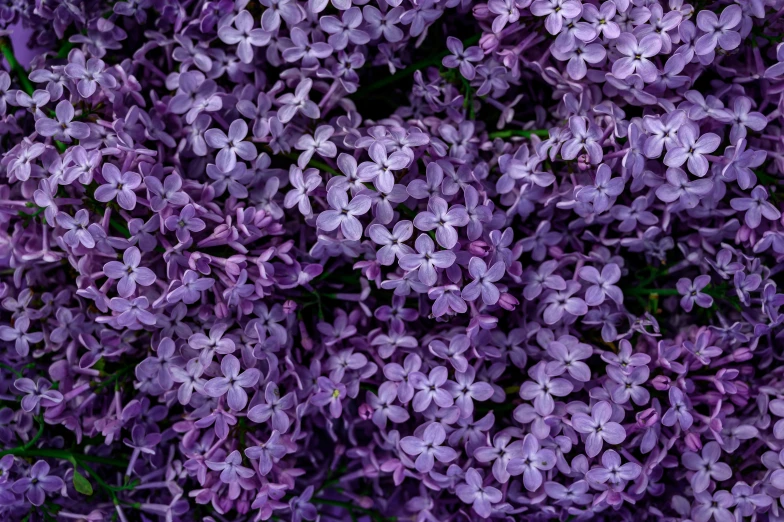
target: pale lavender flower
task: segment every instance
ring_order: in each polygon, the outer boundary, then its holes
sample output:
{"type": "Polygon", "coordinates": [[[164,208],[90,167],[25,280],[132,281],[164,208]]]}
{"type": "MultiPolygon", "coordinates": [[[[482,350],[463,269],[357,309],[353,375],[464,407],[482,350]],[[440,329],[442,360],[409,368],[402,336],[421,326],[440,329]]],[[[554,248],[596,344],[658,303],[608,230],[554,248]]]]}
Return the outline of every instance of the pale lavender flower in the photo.
{"type": "Polygon", "coordinates": [[[465,474],[465,483],[457,486],[455,491],[459,498],[464,502],[472,505],[472,508],[476,514],[483,518],[488,518],[492,512],[492,505],[501,502],[503,495],[498,489],[491,486],[484,486],[482,478],[479,472],[474,468],[469,468],[465,474]]]}
{"type": "Polygon", "coordinates": [[[424,431],[421,437],[408,436],[401,439],[400,444],[401,449],[411,456],[416,456],[415,466],[418,472],[426,473],[433,469],[435,460],[443,463],[447,463],[452,461],[458,457],[457,452],[450,447],[442,445],[446,438],[446,433],[443,427],[438,423],[431,423],[424,431]]]}
{"type": "Polygon", "coordinates": [[[30,471],[30,477],[20,478],[14,482],[11,488],[16,494],[24,494],[30,503],[35,506],[40,506],[44,504],[46,498],[46,494],[61,490],[64,486],[64,482],[60,477],[53,475],[49,475],[50,467],[47,462],[40,460],[33,465],[30,471]]]}
{"type": "Polygon", "coordinates": [[[435,245],[430,237],[425,234],[421,234],[416,240],[415,245],[417,253],[413,253],[402,255],[399,262],[401,268],[410,271],[417,271],[419,281],[428,286],[432,286],[436,283],[438,276],[436,268],[447,268],[453,265],[456,259],[456,255],[451,250],[435,251],[435,245]]]}
{"type": "Polygon", "coordinates": [[[711,441],[704,445],[700,456],[696,453],[688,451],[683,454],[682,459],[683,466],[690,471],[694,472],[691,476],[691,484],[695,493],[700,493],[707,490],[712,480],[718,482],[730,479],[733,474],[732,469],[725,463],[719,462],[721,455],[721,447],[717,442],[711,441]]]}
{"type": "Polygon", "coordinates": [[[418,390],[414,396],[412,405],[415,412],[421,412],[427,409],[431,402],[442,408],[448,408],[454,404],[454,400],[451,393],[447,389],[447,384],[448,372],[445,366],[437,366],[431,370],[427,376],[420,372],[416,372],[409,375],[409,380],[414,389],[418,390]]]}
{"type": "Polygon", "coordinates": [[[768,200],[768,192],[763,186],[757,186],[752,189],[750,198],[733,198],[730,202],[731,207],[735,210],[741,212],[745,211],[744,220],[748,227],[754,229],[759,227],[762,222],[763,217],[771,221],[778,220],[781,216],[781,211],[768,200]]]}
{"type": "Polygon", "coordinates": [[[368,391],[366,400],[369,406],[373,409],[372,422],[381,429],[385,429],[388,420],[396,424],[406,422],[410,417],[408,411],[404,408],[393,403],[397,396],[397,391],[395,383],[388,381],[382,384],[378,390],[378,395],[368,391]]]}
{"type": "Polygon", "coordinates": [[[621,80],[637,73],[644,82],[651,83],[656,80],[658,73],[656,66],[650,59],[659,53],[663,43],[657,34],[649,34],[638,40],[633,33],[625,32],[618,37],[616,48],[623,57],[613,62],[612,72],[615,77],[621,80]]]}
{"type": "Polygon", "coordinates": [[[685,311],[690,312],[695,304],[703,308],[710,308],[713,304],[713,297],[701,291],[709,285],[712,278],[708,275],[700,275],[693,280],[686,278],[682,278],[677,282],[676,287],[679,293],[683,296],[680,301],[681,306],[685,311]]]}
{"type": "Polygon", "coordinates": [[[457,371],[455,374],[455,381],[449,381],[445,383],[445,388],[451,392],[455,400],[455,404],[460,410],[462,418],[470,417],[474,411],[473,400],[482,402],[491,398],[494,394],[494,390],[490,384],[480,381],[475,382],[476,372],[473,367],[468,366],[465,371],[457,371]]]}
{"type": "Polygon", "coordinates": [[[359,240],[362,235],[362,223],[356,218],[365,214],[370,210],[371,202],[370,198],[360,195],[356,196],[349,202],[347,193],[342,189],[334,187],[327,192],[327,199],[332,209],[323,211],[319,214],[316,222],[318,227],[328,232],[339,228],[345,237],[350,240],[359,240]]]}
{"type": "Polygon", "coordinates": [[[594,457],[600,453],[603,443],[613,444],[619,444],[625,440],[626,436],[626,432],[622,426],[618,423],[610,420],[612,416],[612,407],[607,401],[601,401],[592,406],[590,416],[579,412],[573,414],[571,420],[572,426],[577,432],[585,435],[585,446],[587,457],[594,457]]]}
{"type": "Polygon", "coordinates": [[[455,227],[461,227],[467,225],[469,221],[469,216],[465,209],[462,205],[453,205],[451,208],[444,199],[435,195],[428,201],[428,211],[419,213],[414,219],[413,224],[417,229],[425,231],[436,230],[436,240],[440,246],[449,249],[453,248],[458,240],[458,233],[455,227]]]}
{"type": "Polygon", "coordinates": [[[542,471],[547,471],[556,466],[556,455],[552,450],[540,448],[540,442],[534,435],[529,433],[524,437],[519,456],[511,459],[507,467],[510,474],[514,476],[523,474],[523,484],[528,491],[536,491],[543,484],[543,478],[542,471]]]}
{"type": "Polygon", "coordinates": [[[258,381],[261,376],[259,370],[252,368],[247,369],[241,372],[241,366],[239,361],[233,354],[228,354],[223,357],[220,367],[224,377],[216,377],[208,381],[204,386],[205,393],[212,397],[221,397],[227,394],[227,401],[228,405],[232,410],[239,411],[243,410],[247,404],[248,398],[247,394],[244,389],[253,387],[258,381]]]}
{"type": "Polygon", "coordinates": [[[699,177],[703,177],[707,174],[709,167],[708,161],[705,157],[705,154],[709,154],[715,151],[718,147],[720,143],[720,137],[713,133],[706,133],[699,137],[699,128],[696,124],[687,123],[680,127],[677,134],[679,146],[671,148],[667,153],[663,161],[669,167],[679,167],[686,162],[689,172],[699,177]]]}
{"type": "Polygon", "coordinates": [[[379,191],[387,193],[393,189],[395,181],[393,171],[397,171],[407,168],[411,162],[411,158],[405,153],[401,151],[397,151],[387,156],[386,147],[380,143],[375,143],[370,146],[368,153],[372,161],[361,163],[357,170],[358,179],[365,182],[373,182],[375,186],[379,191]]]}
{"type": "Polygon", "coordinates": [[[105,264],[103,268],[105,276],[111,279],[119,279],[117,288],[120,296],[126,298],[131,296],[136,290],[136,285],[149,286],[156,282],[156,277],[153,271],[148,268],[140,266],[141,260],[141,253],[137,247],[129,247],[123,254],[123,262],[111,261],[105,264]]]}
{"type": "Polygon", "coordinates": [[[475,279],[465,287],[462,292],[462,299],[469,301],[474,301],[481,295],[483,302],[487,305],[493,305],[497,303],[500,297],[500,292],[494,284],[502,278],[505,272],[505,266],[503,262],[499,261],[495,263],[488,269],[487,264],[481,258],[473,257],[469,263],[469,274],[475,279]]]}
{"type": "Polygon", "coordinates": [[[69,143],[74,139],[80,140],[89,137],[90,130],[87,124],[74,120],[75,111],[73,106],[68,100],[62,100],[57,105],[55,109],[55,114],[56,120],[44,117],[37,120],[35,124],[36,131],[43,136],[52,137],[57,140],[69,143]]]}
{"type": "Polygon", "coordinates": [[[608,483],[612,485],[624,484],[634,480],[640,475],[642,468],[639,464],[632,462],[621,464],[621,456],[614,450],[608,450],[603,453],[601,460],[602,465],[594,467],[586,474],[586,478],[591,481],[596,483],[603,484],[608,483]]]}

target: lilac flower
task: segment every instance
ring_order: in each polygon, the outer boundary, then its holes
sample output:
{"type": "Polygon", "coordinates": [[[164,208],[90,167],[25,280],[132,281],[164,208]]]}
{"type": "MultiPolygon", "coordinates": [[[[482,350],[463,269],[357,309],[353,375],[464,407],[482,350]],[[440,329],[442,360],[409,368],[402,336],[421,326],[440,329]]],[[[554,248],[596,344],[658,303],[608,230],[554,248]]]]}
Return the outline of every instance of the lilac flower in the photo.
{"type": "Polygon", "coordinates": [[[599,140],[601,136],[601,130],[592,123],[586,123],[585,118],[578,116],[574,116],[569,119],[569,127],[572,134],[572,138],[566,141],[561,150],[561,154],[563,158],[568,160],[576,158],[581,150],[585,150],[589,157],[592,164],[598,163],[602,158],[603,153],[599,140]]]}
{"type": "Polygon", "coordinates": [[[256,446],[251,446],[245,449],[244,453],[250,459],[255,460],[259,460],[259,473],[263,476],[268,475],[272,469],[274,464],[284,457],[289,452],[280,439],[281,435],[277,430],[273,429],[272,433],[266,443],[260,444],[256,446]]]}
{"type": "Polygon", "coordinates": [[[312,67],[318,64],[318,60],[325,58],[331,55],[333,51],[332,46],[324,42],[316,41],[310,43],[308,33],[298,27],[293,27],[290,32],[290,39],[291,45],[286,47],[282,53],[283,58],[288,62],[301,62],[302,66],[307,67],[312,67]]]}
{"type": "Polygon", "coordinates": [[[111,279],[119,279],[118,286],[118,292],[120,296],[126,298],[131,296],[135,292],[137,284],[144,286],[150,286],[155,282],[156,277],[153,271],[148,268],[138,266],[141,262],[141,254],[138,248],[134,247],[129,247],[123,254],[123,262],[111,261],[104,265],[104,274],[111,279]]]}
{"type": "Polygon", "coordinates": [[[341,383],[336,383],[325,377],[319,377],[317,380],[319,392],[312,396],[311,401],[314,405],[321,407],[329,405],[330,414],[335,418],[339,418],[343,412],[342,400],[346,395],[346,386],[341,383]]]}
{"type": "Polygon", "coordinates": [[[543,361],[541,361],[528,370],[528,374],[534,381],[525,381],[520,387],[520,397],[526,400],[533,400],[536,411],[541,415],[548,415],[553,412],[555,405],[553,397],[564,397],[573,391],[574,387],[568,380],[561,378],[553,378],[547,371],[547,364],[543,361]]]}
{"type": "Polygon", "coordinates": [[[367,213],[371,205],[371,201],[367,196],[357,195],[349,202],[348,196],[346,192],[338,188],[332,188],[327,193],[327,199],[332,209],[321,212],[317,219],[317,226],[326,231],[333,231],[339,227],[344,236],[350,240],[359,240],[362,235],[362,225],[356,216],[361,216],[367,213]]]}
{"type": "Polygon", "coordinates": [[[114,165],[110,163],[104,163],[102,167],[102,176],[107,183],[98,187],[95,191],[95,199],[102,202],[107,202],[116,198],[118,204],[123,208],[127,210],[134,210],[137,200],[134,190],[140,186],[142,179],[138,173],[132,172],[121,173],[119,169],[114,165]]]}
{"type": "Polygon", "coordinates": [[[406,270],[412,271],[416,270],[420,281],[427,286],[435,285],[438,275],[435,268],[449,268],[455,261],[456,257],[454,253],[448,250],[435,252],[435,245],[430,237],[425,234],[421,234],[416,240],[415,245],[417,253],[406,254],[400,257],[400,267],[406,270]]]}
{"type": "Polygon", "coordinates": [[[28,378],[21,378],[14,381],[14,387],[21,392],[25,394],[21,401],[22,409],[27,412],[33,412],[38,413],[40,406],[51,407],[61,403],[63,400],[63,396],[59,391],[51,389],[51,382],[44,378],[40,378],[35,382],[28,378]]]}
{"type": "Polygon", "coordinates": [[[240,479],[248,479],[254,476],[255,472],[251,469],[241,465],[242,459],[240,452],[238,450],[234,450],[221,461],[206,460],[206,465],[211,469],[215,471],[220,471],[220,481],[225,484],[229,484],[229,495],[236,498],[239,494],[240,490],[240,479]]]}
{"type": "Polygon", "coordinates": [[[586,475],[586,478],[594,482],[601,484],[609,483],[615,485],[621,484],[632,481],[638,477],[642,470],[641,466],[633,462],[621,463],[620,455],[615,450],[608,450],[603,453],[601,461],[603,465],[592,468],[586,475]]]}
{"type": "Polygon", "coordinates": [[[172,288],[167,297],[167,303],[176,303],[180,301],[187,305],[197,302],[202,296],[204,291],[208,290],[214,286],[216,280],[209,278],[201,278],[198,273],[192,270],[186,270],[178,284],[172,288]]]}
{"type": "Polygon", "coordinates": [[[294,26],[302,20],[302,14],[296,2],[289,0],[261,0],[260,3],[267,8],[262,12],[261,23],[262,29],[269,32],[273,32],[280,27],[281,20],[285,21],[289,26],[294,26]]]}
{"type": "Polygon", "coordinates": [[[60,141],[70,143],[72,139],[76,139],[80,140],[88,137],[90,133],[88,125],[82,122],[73,121],[75,113],[73,105],[68,100],[62,100],[57,105],[55,109],[56,120],[44,117],[37,120],[35,126],[37,132],[43,136],[50,136],[60,141]]]}
{"type": "Polygon", "coordinates": [[[565,290],[567,286],[566,281],[559,275],[554,274],[558,264],[555,260],[543,262],[536,271],[530,271],[523,275],[523,281],[527,283],[523,291],[524,298],[530,301],[537,298],[545,288],[552,290],[565,290]]]}
{"type": "Polygon", "coordinates": [[[626,432],[622,426],[616,422],[611,422],[612,412],[612,407],[607,401],[600,401],[592,407],[590,416],[579,412],[573,414],[571,419],[573,430],[585,435],[585,447],[587,456],[593,458],[600,453],[603,443],[614,444],[620,444],[626,439],[626,432]]]}
{"type": "Polygon", "coordinates": [[[313,136],[305,134],[300,137],[296,144],[296,148],[304,151],[299,157],[298,162],[299,168],[304,168],[316,152],[321,156],[330,158],[335,157],[337,153],[337,149],[334,143],[328,140],[334,134],[334,130],[330,125],[325,125],[317,128],[313,136]]]}
{"type": "Polygon", "coordinates": [[[495,435],[493,439],[493,446],[483,446],[476,449],[473,455],[478,462],[485,463],[493,462],[492,469],[493,475],[499,482],[503,484],[509,481],[511,474],[507,471],[507,467],[511,460],[522,456],[522,448],[523,442],[518,440],[513,442],[511,435],[507,432],[502,431],[495,435]]]}
{"type": "Polygon", "coordinates": [[[682,457],[682,464],[688,469],[694,472],[691,477],[691,484],[696,494],[705,491],[709,487],[711,480],[718,482],[730,479],[732,476],[732,471],[729,465],[718,461],[721,456],[721,448],[717,442],[711,441],[706,444],[702,450],[701,456],[693,452],[685,452],[682,457]]]}
{"type": "Polygon", "coordinates": [[[322,181],[321,177],[315,169],[308,169],[303,173],[302,169],[297,166],[292,165],[289,172],[289,180],[293,189],[286,194],[284,201],[284,208],[291,208],[297,205],[298,209],[303,216],[308,216],[312,214],[312,208],[309,197],[314,190],[321,185],[322,181]]]}
{"type": "Polygon", "coordinates": [[[588,266],[582,267],[579,272],[580,278],[592,284],[586,291],[585,297],[585,301],[588,306],[597,306],[603,303],[608,296],[620,306],[623,302],[623,292],[615,285],[620,279],[621,275],[621,271],[617,264],[611,263],[602,268],[601,274],[596,268],[588,266]]]}
{"type": "Polygon", "coordinates": [[[188,361],[184,368],[177,366],[171,366],[169,369],[173,382],[180,383],[177,393],[178,400],[182,405],[186,405],[190,403],[194,391],[202,394],[205,381],[201,378],[204,371],[204,367],[197,357],[188,361]]]}
{"type": "Polygon", "coordinates": [[[707,195],[713,190],[714,184],[713,180],[709,179],[699,179],[690,181],[684,171],[677,167],[667,168],[666,177],[667,183],[660,185],[656,190],[656,196],[666,203],[673,203],[677,201],[685,208],[695,208],[699,203],[701,198],[707,195]]]}
{"type": "Polygon", "coordinates": [[[607,366],[607,374],[614,383],[613,385],[608,385],[612,391],[611,393],[613,401],[617,404],[624,404],[631,400],[638,405],[642,405],[647,404],[650,400],[650,393],[642,386],[647,383],[651,372],[647,366],[640,366],[628,373],[623,372],[619,367],[613,366],[607,366]]]}
{"type": "Polygon", "coordinates": [[[80,244],[89,249],[95,247],[95,240],[88,230],[89,216],[86,209],[80,209],[73,218],[64,212],[59,212],[56,216],[57,224],[68,231],[63,236],[64,241],[73,248],[77,247],[80,244]]]}
{"type": "Polygon", "coordinates": [[[702,275],[695,278],[693,281],[687,278],[680,278],[676,285],[678,293],[683,296],[680,301],[681,306],[685,311],[690,312],[695,304],[703,308],[710,308],[713,304],[713,297],[701,291],[709,285],[712,278],[708,275],[702,275]]]}
{"type": "Polygon", "coordinates": [[[617,12],[616,4],[611,1],[606,1],[597,8],[594,4],[584,4],[583,7],[582,17],[596,29],[597,36],[604,36],[609,39],[617,39],[621,33],[619,26],[614,20],[617,12]]]}
{"type": "Polygon", "coordinates": [[[543,479],[542,471],[546,471],[552,469],[556,463],[556,456],[552,450],[548,449],[541,449],[539,440],[532,434],[527,434],[524,439],[520,452],[520,456],[513,458],[506,467],[512,476],[523,474],[523,484],[528,491],[536,491],[542,485],[543,479]]]}
{"type": "MultiPolygon", "coordinates": [[[[185,122],[197,128],[203,127],[200,122],[210,122],[210,117],[203,113],[219,111],[223,106],[222,98],[218,95],[216,83],[212,80],[205,79],[203,74],[199,71],[188,71],[180,74],[178,80],[177,94],[169,100],[169,110],[176,114],[185,114],[185,122]]],[[[206,145],[202,143],[203,148],[206,155],[206,145]]],[[[198,149],[194,145],[194,152],[198,149]]]]}
{"type": "Polygon", "coordinates": [[[105,63],[101,60],[97,58],[90,58],[84,63],[80,63],[72,62],[65,66],[65,72],[72,80],[78,80],[77,87],[78,92],[83,98],[88,98],[94,94],[99,86],[106,89],[114,89],[117,85],[117,81],[112,75],[105,71],[105,63]]]}
{"type": "Polygon", "coordinates": [[[573,0],[536,0],[530,7],[531,13],[536,16],[548,16],[545,20],[545,27],[550,34],[555,35],[560,33],[563,25],[564,19],[571,19],[580,16],[582,8],[580,2],[573,0]]]}
{"type": "Polygon", "coordinates": [[[221,397],[228,394],[227,402],[229,407],[236,411],[240,411],[244,409],[248,400],[247,394],[244,389],[253,387],[258,381],[260,377],[260,371],[254,368],[250,368],[241,372],[241,366],[239,361],[233,354],[228,354],[223,357],[220,367],[224,377],[216,377],[208,381],[204,386],[204,390],[210,397],[221,397]]]}
{"type": "Polygon", "coordinates": [[[191,232],[198,232],[207,227],[204,221],[196,217],[196,209],[192,204],[188,204],[181,209],[179,216],[170,216],[166,218],[165,225],[168,230],[176,231],[177,239],[182,243],[187,242],[190,238],[191,232]]]}
{"type": "Polygon", "coordinates": [[[606,164],[601,164],[597,169],[595,181],[595,185],[583,187],[575,196],[578,201],[593,203],[594,211],[598,213],[606,211],[611,205],[615,197],[620,195],[623,191],[625,182],[622,178],[611,178],[612,173],[610,168],[606,164]]]}
{"type": "Polygon", "coordinates": [[[541,303],[546,306],[543,316],[545,323],[549,325],[554,324],[561,320],[566,313],[576,316],[586,315],[588,308],[583,298],[573,297],[580,289],[581,285],[574,281],[568,281],[565,289],[559,290],[551,290],[541,303]]]}
{"type": "Polygon", "coordinates": [[[708,171],[709,165],[708,161],[704,155],[714,152],[719,145],[720,139],[715,133],[706,133],[698,138],[699,132],[698,127],[687,124],[680,127],[677,133],[679,146],[671,148],[665,156],[664,163],[669,167],[679,167],[685,163],[687,164],[689,172],[699,177],[705,176],[708,171]]]}
{"type": "Polygon", "coordinates": [[[328,39],[328,43],[334,50],[339,51],[345,49],[349,43],[360,45],[368,43],[370,39],[368,33],[358,28],[363,20],[362,13],[358,7],[351,7],[343,12],[341,20],[333,16],[325,16],[321,18],[319,23],[321,28],[330,35],[328,39]]]}
{"type": "Polygon", "coordinates": [[[376,253],[376,257],[381,265],[388,266],[394,263],[396,258],[399,260],[404,256],[415,252],[412,248],[404,243],[413,235],[413,224],[408,220],[397,221],[391,233],[385,226],[378,224],[374,224],[369,227],[368,231],[368,235],[372,241],[381,247],[376,253]]]}
{"type": "Polygon", "coordinates": [[[450,447],[442,445],[446,438],[446,433],[443,427],[437,423],[432,423],[426,427],[421,437],[408,436],[401,439],[400,444],[401,449],[411,456],[417,456],[415,464],[417,470],[422,473],[426,473],[433,469],[435,460],[443,463],[447,463],[457,458],[458,455],[456,451],[450,447]]]}
{"type": "Polygon", "coordinates": [[[691,510],[691,516],[694,522],[707,522],[712,518],[717,522],[730,522],[736,519],[729,510],[734,504],[733,496],[728,492],[724,490],[719,490],[712,494],[705,491],[695,494],[696,501],[691,510]]]}
{"type": "Polygon", "coordinates": [[[674,387],[669,388],[669,398],[671,406],[662,417],[662,424],[666,426],[674,426],[676,422],[680,424],[681,429],[687,430],[693,425],[693,417],[689,411],[689,406],[683,393],[680,388],[674,387]]]}
{"type": "Polygon", "coordinates": [[[405,422],[411,417],[404,407],[392,404],[397,396],[397,390],[394,383],[387,381],[380,386],[378,392],[378,396],[371,392],[367,392],[367,402],[373,410],[372,419],[373,423],[381,429],[385,428],[388,420],[396,424],[405,422]]]}
{"type": "Polygon", "coordinates": [[[500,261],[495,263],[490,269],[481,258],[473,257],[469,263],[469,273],[475,279],[465,287],[462,292],[462,298],[468,301],[475,301],[481,294],[482,300],[486,305],[493,305],[497,303],[500,297],[500,292],[497,287],[493,284],[498,281],[503,277],[505,270],[504,263],[500,261]]]}
{"type": "Polygon", "coordinates": [[[752,170],[753,168],[761,166],[768,154],[764,151],[746,150],[747,142],[745,139],[739,139],[736,145],[725,148],[724,156],[726,159],[726,164],[722,170],[722,178],[728,181],[733,181],[737,180],[741,189],[746,190],[754,186],[758,180],[752,170]]]}
{"type": "Polygon", "coordinates": [[[413,385],[410,381],[410,376],[418,372],[421,366],[421,359],[415,352],[407,355],[403,362],[402,366],[397,363],[390,363],[384,366],[384,376],[397,385],[397,395],[401,403],[408,403],[413,398],[415,389],[413,385]]]}
{"type": "Polygon", "coordinates": [[[591,377],[591,371],[587,364],[581,361],[589,358],[592,354],[592,350],[589,345],[570,339],[568,335],[556,341],[550,342],[547,346],[547,352],[554,360],[546,364],[546,374],[554,376],[562,375],[564,372],[568,372],[571,377],[580,382],[588,382],[591,377]]]}
{"type": "Polygon", "coordinates": [[[231,123],[227,134],[218,129],[210,129],[205,132],[205,139],[207,144],[211,147],[219,149],[216,160],[216,164],[221,171],[226,172],[234,169],[237,163],[237,156],[247,161],[256,158],[257,154],[255,146],[251,143],[244,140],[248,132],[248,127],[246,122],[240,118],[231,123]]]}
{"type": "Polygon", "coordinates": [[[455,227],[461,227],[467,225],[469,221],[469,217],[464,207],[460,206],[455,206],[449,207],[446,201],[439,197],[435,196],[428,201],[428,211],[419,213],[415,218],[413,222],[414,226],[420,230],[427,231],[436,230],[436,239],[439,245],[450,250],[457,242],[459,236],[455,227]]]}
{"type": "Polygon", "coordinates": [[[741,37],[739,33],[733,30],[740,24],[742,17],[742,10],[740,6],[730,5],[725,8],[719,17],[714,12],[707,10],[700,11],[697,16],[697,27],[706,33],[696,41],[695,47],[695,51],[698,57],[713,52],[717,44],[722,50],[729,51],[736,49],[741,44],[741,37]]]}
{"type": "Polygon", "coordinates": [[[446,41],[446,45],[451,54],[442,59],[443,66],[449,68],[458,68],[462,76],[468,80],[473,80],[476,74],[474,63],[480,62],[484,56],[480,47],[474,46],[465,49],[462,42],[459,39],[449,36],[446,41]]]}
{"type": "Polygon", "coordinates": [[[476,514],[483,518],[488,518],[492,512],[492,505],[500,502],[503,497],[501,492],[496,488],[489,486],[484,486],[482,478],[479,472],[474,468],[470,468],[466,471],[465,478],[465,483],[457,486],[455,491],[459,498],[464,502],[471,505],[476,514]]]}
{"type": "Polygon", "coordinates": [[[393,189],[395,179],[393,171],[398,171],[407,167],[410,163],[411,159],[408,155],[401,151],[397,151],[387,156],[386,147],[379,143],[374,143],[370,148],[368,152],[372,161],[360,164],[357,170],[357,176],[362,181],[369,182],[373,182],[375,187],[381,192],[388,193],[393,189]]]}
{"type": "Polygon", "coordinates": [[[757,186],[752,189],[750,198],[735,198],[730,201],[731,207],[740,212],[745,211],[744,221],[748,227],[754,229],[759,227],[763,217],[769,220],[778,220],[781,216],[781,211],[768,201],[768,192],[763,186],[757,186]]]}
{"type": "Polygon", "coordinates": [[[657,78],[658,74],[656,66],[650,59],[660,53],[662,42],[658,35],[652,34],[647,35],[638,40],[632,33],[624,32],[618,37],[616,48],[623,57],[613,62],[612,72],[615,77],[621,80],[637,73],[644,82],[651,83],[657,78]]]}
{"type": "Polygon", "coordinates": [[[595,43],[586,44],[580,41],[574,41],[573,48],[565,51],[561,50],[556,47],[553,48],[553,56],[557,59],[563,61],[568,61],[566,70],[570,78],[574,80],[579,80],[584,78],[589,70],[587,64],[596,65],[606,58],[606,50],[601,44],[595,43]]]}
{"type": "Polygon", "coordinates": [[[28,355],[31,343],[36,344],[44,341],[44,334],[41,332],[28,332],[31,323],[30,316],[23,315],[15,319],[13,326],[4,325],[0,325],[0,339],[7,342],[13,341],[17,354],[23,357],[28,355]]]}
{"type": "Polygon", "coordinates": [[[452,395],[447,388],[448,370],[443,366],[437,366],[431,370],[428,376],[418,372],[412,373],[409,377],[410,382],[414,389],[418,390],[413,398],[413,408],[415,412],[423,412],[433,402],[438,406],[444,408],[451,407],[454,403],[452,395]]]}
{"type": "Polygon", "coordinates": [[[494,391],[491,385],[485,382],[475,382],[475,371],[472,367],[468,367],[465,371],[457,371],[455,374],[455,382],[449,381],[445,383],[445,387],[450,390],[457,406],[460,410],[462,418],[470,417],[474,411],[473,399],[481,402],[489,399],[493,396],[494,391]]]}
{"type": "Polygon", "coordinates": [[[10,488],[17,494],[24,494],[30,503],[35,506],[39,506],[43,505],[47,493],[52,493],[61,489],[64,487],[64,482],[60,477],[53,475],[49,475],[50,467],[48,463],[42,460],[37,462],[30,468],[30,477],[18,478],[10,488]]]}
{"type": "Polygon", "coordinates": [[[248,412],[248,418],[254,422],[260,423],[267,422],[270,418],[272,429],[281,434],[285,434],[288,430],[291,424],[291,420],[286,412],[295,407],[296,403],[295,397],[293,391],[281,397],[278,386],[274,382],[270,382],[265,386],[264,397],[265,403],[253,406],[248,412]]]}
{"type": "Polygon", "coordinates": [[[218,37],[225,43],[232,45],[237,45],[237,55],[243,63],[251,63],[253,59],[253,47],[262,47],[268,44],[272,35],[259,28],[253,30],[253,17],[247,10],[243,10],[233,19],[233,26],[228,24],[219,28],[218,33],[218,37]]]}
{"type": "Polygon", "coordinates": [[[221,196],[228,190],[229,194],[239,199],[248,198],[248,191],[245,185],[249,182],[252,175],[247,169],[244,163],[236,163],[234,167],[226,171],[221,170],[217,165],[211,164],[207,165],[206,172],[207,176],[214,181],[211,185],[216,196],[221,196]]]}
{"type": "Polygon", "coordinates": [[[178,174],[174,173],[164,177],[163,184],[158,178],[151,176],[144,177],[144,184],[148,192],[152,210],[159,212],[169,205],[177,207],[186,205],[189,200],[187,194],[181,191],[182,185],[182,179],[178,174]]]}

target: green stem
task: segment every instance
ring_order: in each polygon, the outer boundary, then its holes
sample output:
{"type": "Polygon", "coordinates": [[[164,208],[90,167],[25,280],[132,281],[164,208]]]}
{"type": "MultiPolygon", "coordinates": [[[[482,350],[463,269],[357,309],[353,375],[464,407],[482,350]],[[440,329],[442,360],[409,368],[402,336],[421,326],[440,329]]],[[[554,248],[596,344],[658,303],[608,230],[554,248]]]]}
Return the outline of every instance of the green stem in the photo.
{"type": "Polygon", "coordinates": [[[535,129],[533,130],[509,130],[499,131],[493,132],[488,135],[490,139],[500,138],[502,139],[509,138],[514,136],[518,136],[525,137],[529,138],[534,135],[542,137],[549,137],[549,131],[545,129],[535,129]]]}
{"type": "Polygon", "coordinates": [[[23,89],[28,95],[32,95],[34,91],[34,86],[30,81],[25,70],[18,61],[15,56],[12,44],[7,38],[0,38],[0,50],[8,63],[12,72],[16,75],[23,89]]]}
{"type": "Polygon", "coordinates": [[[1,363],[0,364],[0,368],[6,369],[7,370],[11,372],[18,378],[23,378],[24,376],[21,372],[8,365],[1,363]]]}

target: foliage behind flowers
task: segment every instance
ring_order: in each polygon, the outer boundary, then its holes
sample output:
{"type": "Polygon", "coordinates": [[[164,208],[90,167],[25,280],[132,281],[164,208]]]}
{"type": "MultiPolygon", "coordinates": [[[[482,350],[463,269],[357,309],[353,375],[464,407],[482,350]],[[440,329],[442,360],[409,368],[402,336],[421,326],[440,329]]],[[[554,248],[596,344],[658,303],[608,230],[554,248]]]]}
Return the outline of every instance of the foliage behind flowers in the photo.
{"type": "Polygon", "coordinates": [[[784,520],[784,377],[782,367],[784,226],[782,219],[784,69],[783,0],[697,1],[490,0],[487,4],[453,0],[127,0],[3,0],[0,6],[0,46],[7,63],[0,75],[0,340],[0,516],[3,520],[290,521],[661,520],[707,522],[784,520]],[[27,71],[15,58],[10,30],[33,30],[28,46],[40,53],[27,71]]]}

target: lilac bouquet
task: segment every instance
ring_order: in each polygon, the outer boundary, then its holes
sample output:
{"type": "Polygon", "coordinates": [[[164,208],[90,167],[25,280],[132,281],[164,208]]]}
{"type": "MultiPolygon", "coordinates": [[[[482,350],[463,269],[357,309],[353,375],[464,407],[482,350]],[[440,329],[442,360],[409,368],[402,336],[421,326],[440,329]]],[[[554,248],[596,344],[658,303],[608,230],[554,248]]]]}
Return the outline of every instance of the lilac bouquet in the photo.
{"type": "Polygon", "coordinates": [[[361,521],[365,522],[568,521],[784,522],[784,291],[784,185],[784,0],[697,1],[667,0],[229,0],[0,0],[0,341],[0,519],[12,521],[361,521]]]}

